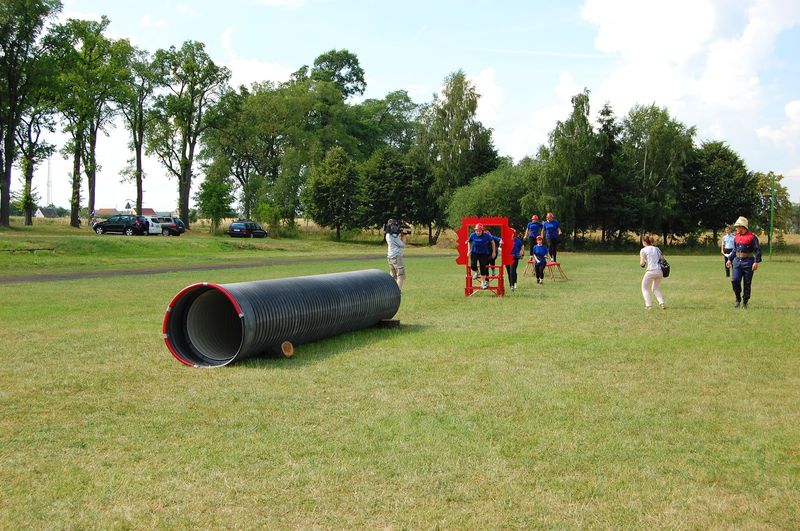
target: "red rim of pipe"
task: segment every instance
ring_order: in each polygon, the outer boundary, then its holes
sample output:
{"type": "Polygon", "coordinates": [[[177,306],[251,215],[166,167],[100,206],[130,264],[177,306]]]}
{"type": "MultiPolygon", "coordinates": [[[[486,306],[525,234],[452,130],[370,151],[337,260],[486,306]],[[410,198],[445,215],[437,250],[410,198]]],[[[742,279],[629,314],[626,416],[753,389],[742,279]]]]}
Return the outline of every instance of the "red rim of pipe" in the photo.
{"type": "Polygon", "coordinates": [[[245,316],[239,304],[233,296],[222,286],[217,284],[205,283],[197,283],[187,286],[176,294],[170,302],[166,311],[162,325],[162,336],[168,349],[177,360],[185,365],[192,367],[196,367],[197,365],[187,360],[181,356],[173,346],[167,333],[172,310],[179,299],[189,292],[199,288],[209,288],[217,290],[224,294],[233,306],[240,319],[245,316]]]}

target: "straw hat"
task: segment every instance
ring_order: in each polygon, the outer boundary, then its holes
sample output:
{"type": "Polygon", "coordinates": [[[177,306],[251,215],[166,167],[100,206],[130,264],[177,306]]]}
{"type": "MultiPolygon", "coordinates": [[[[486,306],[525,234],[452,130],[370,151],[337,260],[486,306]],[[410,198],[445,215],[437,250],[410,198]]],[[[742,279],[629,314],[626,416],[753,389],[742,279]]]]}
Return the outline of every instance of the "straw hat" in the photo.
{"type": "Polygon", "coordinates": [[[734,227],[738,226],[742,226],[747,229],[749,230],[748,223],[748,219],[742,216],[740,216],[733,225],[734,227]]]}

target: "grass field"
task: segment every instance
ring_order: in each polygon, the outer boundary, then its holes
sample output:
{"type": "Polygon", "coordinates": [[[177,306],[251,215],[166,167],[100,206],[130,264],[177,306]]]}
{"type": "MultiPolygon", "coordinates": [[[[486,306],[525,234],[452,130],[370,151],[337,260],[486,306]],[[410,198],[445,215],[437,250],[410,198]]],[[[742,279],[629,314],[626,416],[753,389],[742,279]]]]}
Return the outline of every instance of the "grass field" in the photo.
{"type": "Polygon", "coordinates": [[[382,247],[267,240],[261,244],[280,247],[229,249],[221,238],[114,238],[68,242],[84,236],[15,234],[2,243],[15,246],[24,238],[49,238],[66,250],[53,256],[12,253],[0,259],[0,275],[15,275],[28,268],[43,273],[88,265],[104,268],[140,267],[166,253],[186,264],[241,257],[325,255],[335,261],[238,269],[0,285],[1,362],[0,382],[0,528],[406,528],[591,527],[614,528],[798,528],[800,524],[800,319],[800,256],[776,256],[756,273],[750,310],[736,310],[718,257],[668,255],[674,273],[662,286],[669,309],[645,312],[639,290],[640,272],[637,255],[559,254],[571,280],[538,286],[525,277],[518,292],[501,299],[485,293],[463,297],[463,272],[449,250],[411,249],[398,329],[361,331],[299,347],[292,359],[258,359],[216,370],[187,369],[170,356],[159,333],[166,304],[184,286],[197,281],[232,282],[386,266],[382,259],[337,263],[338,254],[380,254],[382,247]],[[82,245],[108,245],[100,262],[95,250],[73,251],[82,245]]]}

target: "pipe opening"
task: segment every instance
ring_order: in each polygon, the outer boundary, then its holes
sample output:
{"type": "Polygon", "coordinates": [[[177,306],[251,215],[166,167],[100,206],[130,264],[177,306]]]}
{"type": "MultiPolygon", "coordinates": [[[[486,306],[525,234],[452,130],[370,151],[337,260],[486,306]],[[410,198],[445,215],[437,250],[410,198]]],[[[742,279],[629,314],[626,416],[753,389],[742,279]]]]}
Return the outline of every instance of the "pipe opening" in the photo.
{"type": "Polygon", "coordinates": [[[237,310],[226,294],[214,288],[208,287],[189,292],[175,302],[171,316],[174,321],[170,323],[170,330],[173,337],[173,346],[179,355],[193,364],[203,366],[220,366],[231,362],[238,355],[243,339],[242,323],[237,310]]]}

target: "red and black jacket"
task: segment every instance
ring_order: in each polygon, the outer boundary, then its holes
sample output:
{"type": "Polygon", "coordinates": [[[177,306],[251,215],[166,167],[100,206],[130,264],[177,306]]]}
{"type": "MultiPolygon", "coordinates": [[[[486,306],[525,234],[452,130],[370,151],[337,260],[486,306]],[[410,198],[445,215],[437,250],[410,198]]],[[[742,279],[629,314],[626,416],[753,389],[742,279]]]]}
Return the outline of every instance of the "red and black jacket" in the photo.
{"type": "Polygon", "coordinates": [[[734,249],[728,256],[731,261],[741,254],[749,255],[750,256],[740,257],[740,259],[754,259],[756,263],[760,263],[762,260],[760,244],[758,239],[755,234],[751,232],[747,232],[747,233],[735,236],[734,241],[735,244],[734,249]]]}

